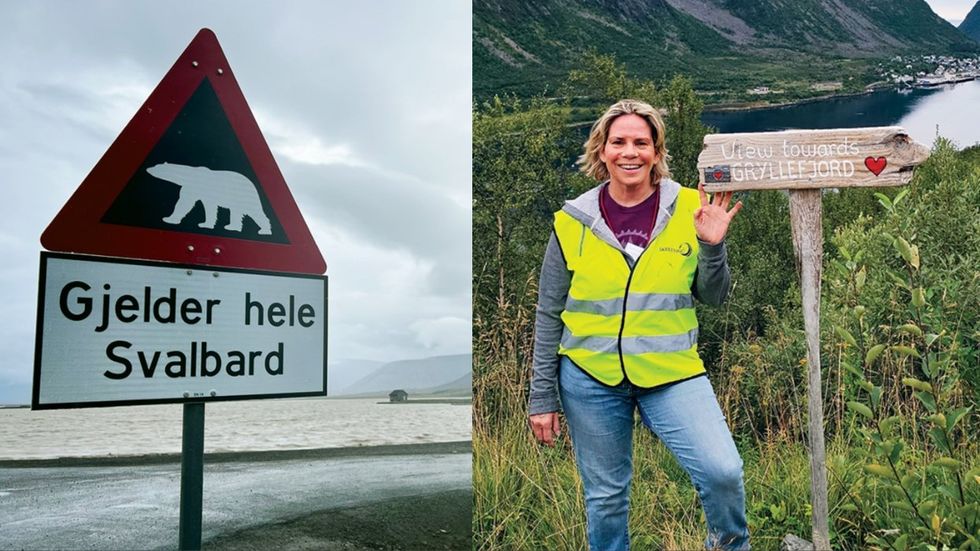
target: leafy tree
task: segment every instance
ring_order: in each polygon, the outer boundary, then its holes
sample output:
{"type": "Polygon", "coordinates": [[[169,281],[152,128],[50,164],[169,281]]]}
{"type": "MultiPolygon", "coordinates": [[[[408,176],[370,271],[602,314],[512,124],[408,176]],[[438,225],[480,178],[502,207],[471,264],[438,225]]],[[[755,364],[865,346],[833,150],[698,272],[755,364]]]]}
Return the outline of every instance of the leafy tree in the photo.
{"type": "Polygon", "coordinates": [[[622,99],[636,99],[656,105],[657,91],[653,82],[641,80],[630,77],[624,65],[618,62],[614,56],[600,54],[593,50],[585,55],[582,60],[582,68],[571,70],[563,88],[567,96],[585,95],[600,112],[606,107],[622,99]]]}
{"type": "Polygon", "coordinates": [[[477,347],[489,347],[510,356],[521,348],[520,343],[530,341],[528,322],[532,315],[537,272],[550,231],[552,213],[560,208],[562,200],[572,195],[575,178],[568,162],[569,133],[566,124],[567,109],[562,105],[536,99],[526,105],[517,99],[503,100],[496,98],[474,112],[473,133],[473,216],[474,256],[473,277],[474,319],[478,336],[477,347]]]}
{"type": "Polygon", "coordinates": [[[697,159],[703,148],[703,138],[711,130],[700,121],[704,104],[694,91],[691,80],[683,76],[675,76],[666,88],[658,95],[656,105],[666,109],[667,113],[665,123],[667,127],[666,140],[671,159],[670,165],[673,179],[688,187],[696,187],[698,176],[696,167],[697,159]]]}

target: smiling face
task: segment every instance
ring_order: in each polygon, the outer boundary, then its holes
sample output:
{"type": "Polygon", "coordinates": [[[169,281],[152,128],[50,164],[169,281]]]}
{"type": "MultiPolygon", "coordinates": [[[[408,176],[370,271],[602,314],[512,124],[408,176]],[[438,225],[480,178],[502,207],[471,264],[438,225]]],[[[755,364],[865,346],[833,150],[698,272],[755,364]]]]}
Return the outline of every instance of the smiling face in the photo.
{"type": "Polygon", "coordinates": [[[599,157],[606,167],[610,176],[610,184],[616,186],[631,190],[641,189],[645,186],[651,186],[653,168],[659,160],[650,126],[644,118],[635,114],[627,114],[617,117],[610,125],[607,138],[599,157]]]}

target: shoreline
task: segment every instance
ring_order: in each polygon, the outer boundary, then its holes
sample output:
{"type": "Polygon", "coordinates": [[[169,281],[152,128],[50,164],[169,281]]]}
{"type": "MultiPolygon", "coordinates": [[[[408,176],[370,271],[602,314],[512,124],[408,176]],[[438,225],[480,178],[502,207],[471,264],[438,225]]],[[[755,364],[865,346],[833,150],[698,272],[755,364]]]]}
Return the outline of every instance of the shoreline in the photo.
{"type": "Polygon", "coordinates": [[[421,399],[408,399],[400,401],[381,401],[375,402],[379,405],[407,405],[430,404],[464,405],[472,405],[472,398],[447,398],[431,399],[423,398],[421,399]]]}
{"type": "MultiPolygon", "coordinates": [[[[874,88],[858,92],[842,93],[833,93],[790,101],[773,103],[761,102],[743,102],[739,103],[704,105],[703,113],[714,112],[736,112],[778,108],[802,105],[827,100],[862,96],[878,92],[900,90],[900,86],[893,84],[875,86],[874,88]]],[[[938,86],[914,86],[908,89],[935,88],[938,86]]],[[[953,85],[980,79],[970,79],[949,83],[953,85]]]]}
{"type": "MultiPolygon", "coordinates": [[[[472,444],[470,440],[408,444],[394,444],[371,446],[357,446],[326,448],[219,452],[204,453],[204,463],[259,462],[269,462],[302,459],[319,459],[403,455],[434,455],[472,453],[472,444]]],[[[89,456],[31,459],[0,459],[0,468],[38,468],[136,466],[181,463],[181,454],[177,453],[162,454],[105,456],[89,456]]]]}
{"type": "MultiPolygon", "coordinates": [[[[709,104],[705,103],[702,110],[702,114],[713,113],[723,113],[746,112],[797,106],[828,100],[862,96],[879,92],[900,89],[895,84],[858,92],[842,93],[834,93],[782,102],[766,102],[762,101],[709,104]]],[[[569,127],[590,126],[595,122],[590,120],[573,122],[565,125],[569,127]]]]}
{"type": "Polygon", "coordinates": [[[807,104],[825,100],[854,97],[870,94],[881,91],[896,89],[896,87],[883,87],[859,92],[833,94],[829,94],[790,101],[774,103],[762,102],[757,102],[705,105],[703,111],[704,113],[713,112],[738,112],[787,107],[807,104]]]}

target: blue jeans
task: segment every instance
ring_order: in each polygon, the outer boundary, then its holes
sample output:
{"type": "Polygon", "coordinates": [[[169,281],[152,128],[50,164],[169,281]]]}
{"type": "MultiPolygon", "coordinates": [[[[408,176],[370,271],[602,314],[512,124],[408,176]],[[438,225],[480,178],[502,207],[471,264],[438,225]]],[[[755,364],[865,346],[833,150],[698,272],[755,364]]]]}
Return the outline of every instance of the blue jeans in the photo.
{"type": "Polygon", "coordinates": [[[592,551],[626,550],[630,547],[627,523],[629,493],[632,474],[632,445],[635,409],[639,410],[643,422],[670,450],[691,478],[701,500],[708,526],[708,537],[705,545],[707,549],[747,550],[749,546],[741,459],[707,377],[699,377],[652,390],[639,389],[625,381],[616,387],[608,387],[592,379],[566,357],[561,357],[559,383],[560,395],[585,493],[589,546],[592,551]]]}

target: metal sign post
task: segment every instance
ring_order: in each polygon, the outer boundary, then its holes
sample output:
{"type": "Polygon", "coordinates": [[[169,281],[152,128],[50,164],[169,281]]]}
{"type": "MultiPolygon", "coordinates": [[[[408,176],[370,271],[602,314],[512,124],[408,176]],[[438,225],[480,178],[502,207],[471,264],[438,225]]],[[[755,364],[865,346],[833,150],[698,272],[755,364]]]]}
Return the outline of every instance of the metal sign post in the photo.
{"type": "Polygon", "coordinates": [[[823,426],[823,404],[821,392],[820,333],[819,321],[822,254],[821,198],[822,188],[895,186],[907,184],[911,180],[913,168],[925,161],[929,153],[927,148],[910,140],[905,130],[899,127],[785,131],[781,132],[706,135],[698,163],[700,181],[708,192],[771,189],[789,190],[792,233],[801,282],[802,304],[808,354],[808,400],[811,479],[812,533],[813,549],[821,551],[830,550],[825,448],[823,426]]]}
{"type": "Polygon", "coordinates": [[[203,482],[203,468],[205,413],[205,404],[201,402],[183,404],[183,411],[180,501],[179,532],[179,550],[184,551],[201,550],[203,482]]]}

